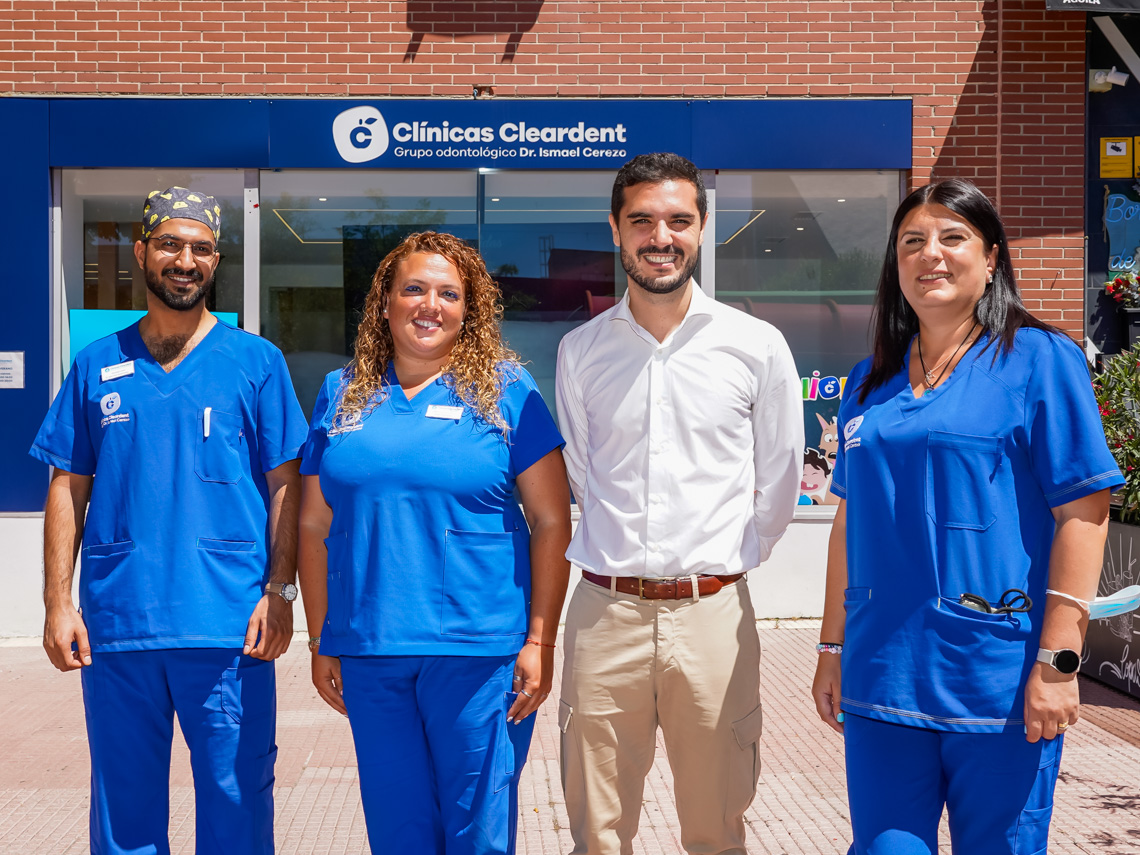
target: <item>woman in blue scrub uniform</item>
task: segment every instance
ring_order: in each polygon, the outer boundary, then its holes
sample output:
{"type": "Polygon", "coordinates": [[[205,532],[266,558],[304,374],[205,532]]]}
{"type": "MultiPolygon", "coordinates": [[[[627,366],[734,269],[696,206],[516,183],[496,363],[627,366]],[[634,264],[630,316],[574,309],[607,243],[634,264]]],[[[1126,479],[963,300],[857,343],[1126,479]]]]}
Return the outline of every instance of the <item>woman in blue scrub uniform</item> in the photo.
{"type": "Polygon", "coordinates": [[[313,680],[323,700],[349,717],[357,753],[364,810],[372,851],[400,853],[512,853],[515,841],[518,785],[537,710],[551,691],[555,637],[569,573],[570,501],[559,432],[533,380],[500,338],[500,294],[476,251],[453,236],[428,232],[409,236],[381,262],[372,280],[351,364],[328,375],[318,397],[304,454],[299,569],[310,636],[313,680]]]}
{"type": "Polygon", "coordinates": [[[1064,730],[1078,721],[1077,667],[1087,621],[1087,601],[1097,591],[1111,490],[1124,483],[1104,439],[1083,354],[1067,336],[1031,317],[1019,298],[1003,224],[989,200],[969,182],[950,180],[919,188],[904,200],[894,218],[875,303],[873,354],[851,372],[838,419],[842,438],[831,489],[841,498],[829,546],[826,602],[813,695],[821,718],[844,736],[855,853],[936,853],[938,823],[945,805],[955,853],[1045,853],[1064,730]]]}

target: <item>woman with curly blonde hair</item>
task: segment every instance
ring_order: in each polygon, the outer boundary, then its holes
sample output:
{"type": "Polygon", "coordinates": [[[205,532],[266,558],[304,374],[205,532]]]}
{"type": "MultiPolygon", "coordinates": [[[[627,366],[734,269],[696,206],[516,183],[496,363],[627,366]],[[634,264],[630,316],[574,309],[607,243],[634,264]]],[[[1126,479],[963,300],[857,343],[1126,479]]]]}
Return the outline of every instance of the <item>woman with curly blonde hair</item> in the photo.
{"type": "Polygon", "coordinates": [[[503,367],[518,368],[518,358],[501,339],[500,328],[502,313],[499,289],[488,273],[482,259],[473,248],[452,235],[431,232],[410,235],[381,262],[373,277],[355,347],[355,358],[350,368],[338,412],[339,417],[359,418],[378,390],[382,392],[385,373],[394,356],[393,338],[385,310],[396,272],[403,259],[417,252],[432,253],[448,259],[468,286],[469,294],[459,335],[442,370],[445,379],[456,391],[461,399],[489,423],[505,428],[498,407],[502,391],[503,367]]]}
{"type": "Polygon", "coordinates": [[[425,853],[513,853],[517,818],[517,787],[537,710],[551,689],[555,635],[568,578],[569,494],[559,434],[533,380],[501,338],[499,292],[477,251],[451,235],[427,232],[409,236],[379,264],[366,302],[352,363],[328,376],[318,397],[302,463],[303,483],[298,562],[310,636],[313,681],[324,701],[349,717],[357,752],[363,804],[372,850],[425,853]]]}

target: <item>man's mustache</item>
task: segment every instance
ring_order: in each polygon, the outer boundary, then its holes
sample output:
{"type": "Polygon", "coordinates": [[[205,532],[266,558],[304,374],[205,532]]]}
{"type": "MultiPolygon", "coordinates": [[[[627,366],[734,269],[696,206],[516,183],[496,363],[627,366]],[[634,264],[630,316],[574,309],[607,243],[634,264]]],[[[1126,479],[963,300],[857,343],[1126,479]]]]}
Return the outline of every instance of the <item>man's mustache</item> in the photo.
{"type": "Polygon", "coordinates": [[[194,279],[196,281],[200,281],[203,277],[200,271],[194,270],[185,271],[176,267],[164,269],[162,272],[163,275],[173,275],[187,277],[194,279]]]}

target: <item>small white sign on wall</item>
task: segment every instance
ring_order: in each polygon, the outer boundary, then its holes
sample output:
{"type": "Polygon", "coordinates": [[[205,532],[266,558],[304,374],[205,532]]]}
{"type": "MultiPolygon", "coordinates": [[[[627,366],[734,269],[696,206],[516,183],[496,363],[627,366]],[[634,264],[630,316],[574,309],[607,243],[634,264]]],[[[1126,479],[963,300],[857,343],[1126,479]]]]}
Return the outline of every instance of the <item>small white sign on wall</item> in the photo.
{"type": "Polygon", "coordinates": [[[24,351],[0,351],[0,389],[25,389],[24,351]]]}

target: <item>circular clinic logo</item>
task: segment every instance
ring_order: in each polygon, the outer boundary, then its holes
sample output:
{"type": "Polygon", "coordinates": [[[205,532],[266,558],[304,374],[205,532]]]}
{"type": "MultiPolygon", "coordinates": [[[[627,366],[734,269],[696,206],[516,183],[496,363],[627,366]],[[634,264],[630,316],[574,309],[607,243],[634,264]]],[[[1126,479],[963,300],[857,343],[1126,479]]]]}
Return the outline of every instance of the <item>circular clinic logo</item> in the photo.
{"type": "Polygon", "coordinates": [[[121,399],[119,393],[110,393],[102,397],[100,404],[101,411],[105,415],[110,415],[119,409],[121,403],[121,399]]]}
{"type": "Polygon", "coordinates": [[[865,418],[861,415],[853,418],[844,426],[844,435],[846,439],[850,439],[855,434],[865,418]]]}
{"type": "Polygon", "coordinates": [[[380,157],[387,150],[389,143],[389,133],[381,113],[376,108],[369,106],[359,106],[344,111],[336,116],[332,124],[332,135],[339,155],[348,163],[364,163],[380,157]]]}

